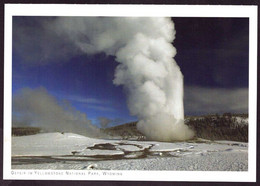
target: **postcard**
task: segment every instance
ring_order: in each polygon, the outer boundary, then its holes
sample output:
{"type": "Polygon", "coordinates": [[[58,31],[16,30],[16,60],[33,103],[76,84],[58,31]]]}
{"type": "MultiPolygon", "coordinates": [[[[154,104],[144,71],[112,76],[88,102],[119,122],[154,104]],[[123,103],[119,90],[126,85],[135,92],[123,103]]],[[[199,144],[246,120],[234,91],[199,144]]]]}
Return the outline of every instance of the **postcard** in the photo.
{"type": "Polygon", "coordinates": [[[165,5],[105,5],[5,4],[4,109],[4,179],[33,180],[113,180],[188,181],[256,181],[256,124],[257,56],[257,6],[165,5]]]}

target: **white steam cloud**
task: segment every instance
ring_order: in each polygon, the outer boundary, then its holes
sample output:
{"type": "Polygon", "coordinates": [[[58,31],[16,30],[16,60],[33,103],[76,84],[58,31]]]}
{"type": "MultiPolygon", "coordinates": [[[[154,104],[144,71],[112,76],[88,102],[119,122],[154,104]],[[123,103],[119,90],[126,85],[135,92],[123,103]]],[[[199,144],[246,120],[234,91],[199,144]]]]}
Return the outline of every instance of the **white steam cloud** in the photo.
{"type": "MultiPolygon", "coordinates": [[[[131,114],[137,116],[139,120],[138,125],[138,130],[145,134],[149,139],[165,141],[182,140],[188,139],[193,137],[193,133],[184,123],[183,92],[183,77],[178,65],[173,58],[176,54],[176,50],[172,45],[175,35],[174,25],[170,18],[139,18],[135,17],[123,18],[95,17],[60,17],[53,19],[48,19],[41,23],[48,36],[52,34],[59,38],[64,38],[65,43],[71,43],[70,47],[74,48],[70,53],[74,53],[76,48],[83,53],[92,54],[104,52],[108,55],[114,55],[119,63],[116,69],[113,83],[116,85],[122,85],[125,89],[127,93],[127,103],[131,114]]],[[[62,49],[64,52],[69,50],[62,49]]],[[[59,44],[58,46],[65,46],[59,44]]]]}
{"type": "Polygon", "coordinates": [[[35,126],[39,127],[49,132],[72,132],[84,135],[96,137],[101,135],[99,129],[92,125],[91,121],[87,119],[87,116],[79,111],[76,110],[67,103],[62,103],[58,102],[55,98],[47,92],[47,90],[41,87],[36,89],[24,88],[19,91],[13,98],[13,113],[17,114],[13,114],[14,125],[18,124],[19,127],[21,124],[35,126]]]}

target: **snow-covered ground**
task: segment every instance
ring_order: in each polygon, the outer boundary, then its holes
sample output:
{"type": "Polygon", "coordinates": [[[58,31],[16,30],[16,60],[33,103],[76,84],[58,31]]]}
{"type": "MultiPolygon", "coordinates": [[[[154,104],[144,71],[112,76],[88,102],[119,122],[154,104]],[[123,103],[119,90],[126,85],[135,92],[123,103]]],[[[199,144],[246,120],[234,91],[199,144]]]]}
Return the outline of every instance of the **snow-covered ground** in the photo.
{"type": "Polygon", "coordinates": [[[12,169],[60,169],[87,170],[91,169],[102,170],[189,170],[222,171],[248,171],[248,143],[229,141],[210,141],[201,139],[196,141],[168,143],[167,142],[145,141],[110,140],[90,138],[70,133],[43,133],[35,135],[16,137],[12,137],[12,169]]]}
{"type": "MultiPolygon", "coordinates": [[[[235,117],[236,121],[237,124],[244,125],[248,125],[248,118],[239,117],[235,117]]],[[[233,116],[233,118],[234,118],[234,117],[233,116]]]]}

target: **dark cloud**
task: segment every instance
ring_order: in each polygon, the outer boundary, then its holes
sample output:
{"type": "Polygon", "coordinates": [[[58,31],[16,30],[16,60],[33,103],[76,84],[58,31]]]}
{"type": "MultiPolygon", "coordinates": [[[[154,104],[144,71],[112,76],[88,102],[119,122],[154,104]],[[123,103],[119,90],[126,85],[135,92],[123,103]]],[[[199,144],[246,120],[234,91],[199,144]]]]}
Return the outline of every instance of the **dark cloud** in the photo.
{"type": "Polygon", "coordinates": [[[178,64],[179,64],[184,75],[184,84],[191,86],[213,87],[226,88],[231,88],[248,87],[248,75],[249,53],[249,18],[173,18],[176,29],[176,38],[173,44],[177,50],[177,54],[175,58],[178,64]]]}

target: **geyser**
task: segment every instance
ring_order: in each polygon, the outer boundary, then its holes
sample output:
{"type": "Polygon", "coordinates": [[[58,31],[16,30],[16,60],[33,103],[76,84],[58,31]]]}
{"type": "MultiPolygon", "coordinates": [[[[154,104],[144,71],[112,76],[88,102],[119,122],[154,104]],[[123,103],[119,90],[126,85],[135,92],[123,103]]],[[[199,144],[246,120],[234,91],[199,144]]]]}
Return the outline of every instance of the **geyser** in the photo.
{"type": "MultiPolygon", "coordinates": [[[[82,53],[93,54],[103,52],[109,55],[114,55],[119,64],[115,71],[115,77],[113,83],[116,85],[121,85],[125,88],[127,96],[127,103],[131,114],[138,117],[138,129],[150,139],[163,141],[184,140],[193,137],[193,133],[184,123],[183,92],[183,77],[179,67],[173,58],[176,54],[176,50],[172,44],[175,37],[175,32],[174,25],[170,18],[153,17],[149,18],[129,17],[120,18],[104,17],[56,17],[47,19],[41,22],[41,28],[46,35],[53,36],[55,42],[58,38],[62,38],[63,43],[53,42],[45,48],[43,46],[41,51],[57,51],[54,56],[67,56],[82,53]],[[51,50],[50,47],[62,49],[59,55],[59,50],[51,50]]],[[[43,56],[48,59],[48,55],[43,56]]]]}
{"type": "MultiPolygon", "coordinates": [[[[163,141],[184,140],[193,137],[193,133],[184,123],[183,92],[183,76],[178,66],[173,58],[176,53],[175,49],[171,44],[174,38],[169,38],[162,36],[155,37],[138,33],[134,37],[126,46],[122,48],[116,53],[117,59],[121,63],[116,70],[114,82],[117,85],[122,85],[126,88],[128,95],[128,104],[131,114],[136,115],[139,120],[137,127],[143,133],[150,139],[163,141]]],[[[164,19],[165,23],[168,27],[159,27],[159,32],[166,33],[173,37],[174,35],[174,30],[173,23],[168,19],[164,19]]]]}

